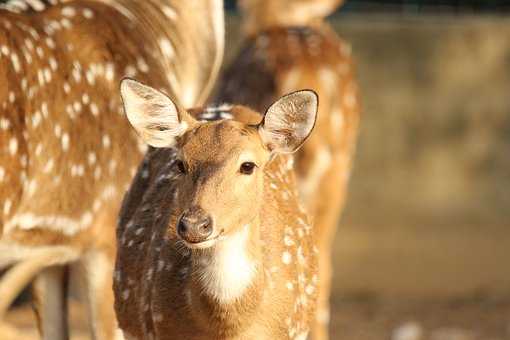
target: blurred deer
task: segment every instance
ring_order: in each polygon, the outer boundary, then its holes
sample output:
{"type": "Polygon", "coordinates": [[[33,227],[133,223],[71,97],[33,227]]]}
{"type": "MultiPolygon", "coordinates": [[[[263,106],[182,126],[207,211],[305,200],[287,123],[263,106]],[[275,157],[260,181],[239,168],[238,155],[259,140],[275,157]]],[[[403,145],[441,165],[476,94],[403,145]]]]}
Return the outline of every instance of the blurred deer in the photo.
{"type": "Polygon", "coordinates": [[[327,339],[329,316],[329,298],[332,272],[331,265],[332,242],[346,196],[349,177],[358,129],[359,111],[357,87],[354,78],[350,46],[338,37],[323,18],[335,10],[341,0],[240,0],[239,4],[243,15],[243,29],[247,37],[239,53],[225,72],[216,97],[217,101],[235,102],[260,110],[285,93],[303,88],[311,88],[317,92],[320,99],[318,120],[313,134],[296,156],[297,183],[308,210],[312,213],[319,250],[319,300],[315,325],[313,332],[313,339],[327,339]]]}
{"type": "Polygon", "coordinates": [[[145,141],[151,146],[123,203],[117,236],[119,245],[114,282],[116,309],[120,327],[128,339],[306,339],[315,308],[317,292],[316,250],[312,228],[300,203],[295,181],[292,158],[288,155],[301,146],[310,133],[316,121],[317,99],[315,92],[306,90],[294,92],[279,99],[268,108],[264,117],[245,107],[226,105],[215,108],[184,110],[178,102],[153,89],[132,80],[126,80],[120,85],[127,118],[145,141]]]}
{"type": "Polygon", "coordinates": [[[126,122],[118,90],[120,79],[125,76],[135,76],[157,88],[167,91],[188,106],[201,104],[208,95],[221,63],[223,50],[223,6],[220,0],[206,0],[198,2],[171,0],[129,1],[125,0],[17,1],[2,5],[0,12],[0,203],[0,268],[18,262],[0,286],[0,318],[23,285],[37,275],[35,281],[36,305],[40,330],[46,340],[68,339],[66,320],[66,264],[78,265],[83,271],[93,339],[110,339],[115,336],[116,326],[113,307],[112,274],[115,255],[115,227],[122,196],[127,188],[146,149],[126,122]]]}

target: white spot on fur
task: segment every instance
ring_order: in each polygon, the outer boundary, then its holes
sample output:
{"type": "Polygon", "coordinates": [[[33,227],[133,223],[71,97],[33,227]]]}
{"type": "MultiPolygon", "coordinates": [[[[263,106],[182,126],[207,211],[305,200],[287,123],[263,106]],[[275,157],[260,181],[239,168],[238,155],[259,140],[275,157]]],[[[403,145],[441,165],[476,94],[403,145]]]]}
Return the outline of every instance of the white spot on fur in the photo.
{"type": "Polygon", "coordinates": [[[346,93],[345,98],[345,103],[347,107],[352,109],[353,108],[355,107],[357,102],[356,97],[353,90],[352,89],[346,93]]]}
{"type": "Polygon", "coordinates": [[[85,8],[82,13],[83,13],[83,16],[88,19],[92,19],[94,17],[94,13],[91,9],[87,8],[85,8]]]}
{"type": "Polygon", "coordinates": [[[61,141],[62,145],[62,149],[63,151],[67,151],[69,148],[69,137],[68,133],[64,133],[62,136],[61,141]]]}
{"type": "Polygon", "coordinates": [[[160,47],[163,53],[166,57],[171,59],[172,58],[175,56],[175,52],[174,48],[169,40],[165,38],[161,38],[159,42],[160,47]]]}
{"type": "Polygon", "coordinates": [[[9,141],[9,146],[8,144],[9,152],[13,157],[17,152],[18,148],[18,140],[14,137],[12,137],[9,141]]]}
{"type": "Polygon", "coordinates": [[[298,333],[294,339],[297,340],[306,340],[308,336],[308,331],[304,331],[306,332],[303,332],[299,334],[298,333]]]}
{"type": "Polygon", "coordinates": [[[88,164],[91,165],[95,164],[97,159],[97,157],[95,153],[94,152],[90,152],[87,157],[88,161],[88,164]]]}
{"type": "Polygon", "coordinates": [[[332,132],[336,133],[340,133],[342,130],[344,123],[344,117],[340,108],[337,108],[337,109],[331,112],[331,118],[332,132]]]}
{"type": "Polygon", "coordinates": [[[56,124],[54,128],[54,132],[56,137],[61,137],[62,130],[59,124],[56,124]]]}
{"type": "Polygon", "coordinates": [[[0,118],[0,129],[5,130],[7,130],[10,126],[10,121],[8,119],[4,118],[0,118]]]}
{"type": "Polygon", "coordinates": [[[285,251],[284,253],[283,251],[282,258],[282,262],[287,265],[291,263],[292,258],[291,254],[287,251],[285,251]]]}
{"type": "Polygon", "coordinates": [[[10,212],[12,205],[12,201],[10,199],[6,199],[4,202],[3,209],[3,213],[4,215],[8,215],[10,212]]]}
{"type": "Polygon", "coordinates": [[[306,203],[311,198],[313,193],[316,192],[317,188],[319,185],[325,174],[329,169],[332,161],[331,154],[328,150],[324,147],[316,151],[313,161],[309,166],[308,174],[306,180],[301,183],[300,188],[301,193],[304,200],[306,203]]]}
{"type": "Polygon", "coordinates": [[[67,17],[74,17],[76,14],[76,9],[75,11],[74,7],[69,6],[62,8],[62,15],[66,16],[67,17]]]}
{"type": "Polygon", "coordinates": [[[21,68],[18,56],[16,53],[12,53],[11,56],[11,61],[13,65],[15,72],[18,73],[21,71],[21,68]]]}
{"type": "Polygon", "coordinates": [[[93,115],[97,117],[99,115],[99,111],[98,107],[95,103],[91,103],[90,106],[90,110],[93,115]]]}
{"type": "Polygon", "coordinates": [[[128,65],[125,69],[124,74],[125,72],[125,76],[130,77],[134,77],[136,75],[137,71],[135,67],[131,65],[128,65]]]}
{"type": "Polygon", "coordinates": [[[36,145],[35,152],[36,156],[40,156],[42,152],[43,148],[41,143],[39,143],[36,145]]]}
{"type": "Polygon", "coordinates": [[[32,124],[34,128],[38,126],[42,119],[41,113],[38,111],[37,111],[33,114],[32,119],[32,124]]]}
{"type": "Polygon", "coordinates": [[[143,73],[147,73],[149,71],[149,67],[146,62],[142,57],[139,57],[137,60],[137,66],[139,70],[143,73]]]}
{"type": "Polygon", "coordinates": [[[174,20],[177,18],[177,14],[175,10],[169,6],[163,5],[161,9],[162,9],[163,12],[169,19],[174,20]]]}
{"type": "Polygon", "coordinates": [[[284,244],[289,247],[294,245],[295,244],[291,237],[287,235],[284,238],[284,244]]]}
{"type": "Polygon", "coordinates": [[[111,144],[111,142],[110,137],[106,134],[104,135],[103,135],[102,139],[102,143],[104,148],[109,148],[111,144]]]}
{"type": "Polygon", "coordinates": [[[53,170],[54,166],[54,160],[51,158],[50,158],[45,165],[43,169],[44,174],[45,173],[49,173],[53,170]]]}
{"type": "Polygon", "coordinates": [[[328,324],[330,319],[330,314],[329,309],[325,308],[321,308],[323,309],[319,309],[316,314],[316,320],[320,323],[324,324],[328,324]]]}
{"type": "Polygon", "coordinates": [[[407,322],[400,326],[395,329],[391,337],[391,340],[418,340],[423,338],[423,332],[422,328],[418,323],[414,322],[407,322]]]}
{"type": "Polygon", "coordinates": [[[25,213],[14,215],[5,225],[5,234],[17,228],[24,230],[30,230],[35,228],[39,228],[62,232],[64,235],[71,236],[82,230],[86,229],[92,221],[92,215],[88,212],[83,214],[81,218],[77,219],[56,215],[37,215],[30,213],[25,213]]]}

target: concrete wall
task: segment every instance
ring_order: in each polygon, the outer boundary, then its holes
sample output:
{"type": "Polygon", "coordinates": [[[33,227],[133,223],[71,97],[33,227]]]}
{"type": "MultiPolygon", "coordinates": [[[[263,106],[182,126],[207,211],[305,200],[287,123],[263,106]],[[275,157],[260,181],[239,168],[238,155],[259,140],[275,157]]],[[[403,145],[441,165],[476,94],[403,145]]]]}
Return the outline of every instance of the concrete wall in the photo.
{"type": "MultiPolygon", "coordinates": [[[[337,236],[335,254],[335,296],[367,294],[383,297],[437,298],[479,295],[510,296],[510,18],[486,17],[394,17],[372,15],[362,16],[334,17],[331,21],[340,35],[351,42],[358,66],[358,72],[364,108],[357,160],[353,175],[349,202],[337,236]]],[[[227,60],[239,42],[237,18],[230,18],[227,60]]]]}

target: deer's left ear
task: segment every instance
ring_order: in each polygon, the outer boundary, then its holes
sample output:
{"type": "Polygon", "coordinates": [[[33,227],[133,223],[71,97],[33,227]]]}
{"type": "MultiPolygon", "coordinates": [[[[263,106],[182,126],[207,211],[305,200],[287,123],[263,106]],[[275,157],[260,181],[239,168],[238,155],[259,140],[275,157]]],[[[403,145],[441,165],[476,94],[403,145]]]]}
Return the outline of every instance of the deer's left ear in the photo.
{"type": "Polygon", "coordinates": [[[280,153],[291,153],[296,151],[304,142],[311,132],[315,124],[318,107],[318,96],[313,90],[301,90],[285,95],[272,104],[266,112],[263,120],[259,126],[259,133],[263,142],[270,151],[280,153]]]}

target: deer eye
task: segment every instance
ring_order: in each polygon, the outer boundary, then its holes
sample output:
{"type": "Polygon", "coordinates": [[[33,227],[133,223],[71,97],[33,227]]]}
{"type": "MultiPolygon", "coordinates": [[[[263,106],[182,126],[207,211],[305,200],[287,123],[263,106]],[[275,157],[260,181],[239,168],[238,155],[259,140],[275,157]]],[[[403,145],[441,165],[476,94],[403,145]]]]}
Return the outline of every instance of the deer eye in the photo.
{"type": "Polygon", "coordinates": [[[246,175],[250,175],[253,173],[254,169],[256,166],[256,164],[252,162],[243,162],[240,167],[240,171],[241,173],[246,175]]]}
{"type": "Polygon", "coordinates": [[[176,163],[177,168],[178,170],[181,174],[185,174],[187,172],[186,168],[184,164],[181,160],[177,160],[176,163]]]}

